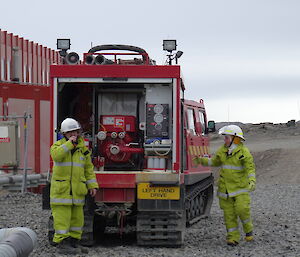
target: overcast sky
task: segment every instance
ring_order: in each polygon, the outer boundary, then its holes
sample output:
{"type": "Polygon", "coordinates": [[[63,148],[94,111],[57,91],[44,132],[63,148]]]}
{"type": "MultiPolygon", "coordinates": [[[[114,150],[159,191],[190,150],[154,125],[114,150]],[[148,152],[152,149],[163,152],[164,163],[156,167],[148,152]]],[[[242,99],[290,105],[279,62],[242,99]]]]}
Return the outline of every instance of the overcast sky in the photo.
{"type": "Polygon", "coordinates": [[[220,121],[263,122],[286,122],[291,119],[300,120],[300,35],[299,31],[300,19],[300,0],[294,0],[156,0],[146,1],[140,0],[88,1],[71,0],[59,1],[55,0],[49,1],[34,0],[20,1],[9,1],[1,0],[0,28],[41,44],[56,49],[56,38],[71,38],[71,50],[79,53],[87,52],[91,45],[110,44],[128,44],[143,47],[158,64],[165,63],[165,54],[162,50],[162,39],[177,39],[178,48],[184,52],[180,60],[186,87],[186,97],[195,100],[204,99],[209,120],[220,121]]]}

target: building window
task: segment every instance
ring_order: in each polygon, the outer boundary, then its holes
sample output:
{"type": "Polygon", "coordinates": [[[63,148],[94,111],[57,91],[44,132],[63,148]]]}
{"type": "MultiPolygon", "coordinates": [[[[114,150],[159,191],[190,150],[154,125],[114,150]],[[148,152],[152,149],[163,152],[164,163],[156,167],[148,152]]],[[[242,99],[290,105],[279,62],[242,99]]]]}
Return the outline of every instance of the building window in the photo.
{"type": "Polygon", "coordinates": [[[49,73],[50,72],[46,71],[46,83],[48,86],[49,82],[49,73]]]}
{"type": "Polygon", "coordinates": [[[7,60],[7,79],[8,81],[11,80],[11,64],[10,60],[7,60]]]}
{"type": "Polygon", "coordinates": [[[23,82],[25,82],[26,84],[27,80],[27,67],[28,66],[24,65],[23,70],[23,82]]]}
{"type": "Polygon", "coordinates": [[[29,75],[28,79],[28,83],[32,83],[32,68],[30,67],[28,67],[28,77],[29,75]]]}
{"type": "Polygon", "coordinates": [[[0,77],[1,75],[0,80],[5,80],[5,60],[3,59],[1,59],[1,70],[0,77]]]}

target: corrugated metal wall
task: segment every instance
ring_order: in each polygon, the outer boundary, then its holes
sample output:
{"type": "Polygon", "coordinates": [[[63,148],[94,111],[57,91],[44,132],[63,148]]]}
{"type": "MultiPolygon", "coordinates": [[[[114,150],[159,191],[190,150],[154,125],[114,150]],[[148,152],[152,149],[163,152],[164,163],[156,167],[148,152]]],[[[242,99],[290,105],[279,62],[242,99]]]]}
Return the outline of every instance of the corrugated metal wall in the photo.
{"type": "Polygon", "coordinates": [[[26,83],[37,85],[49,85],[49,65],[55,63],[59,63],[60,60],[58,52],[18,36],[12,34],[5,31],[0,30],[0,81],[13,81],[22,83],[26,83]]]}
{"type": "MultiPolygon", "coordinates": [[[[51,64],[60,63],[60,57],[58,52],[8,32],[0,30],[0,116],[9,115],[23,115],[25,111],[29,112],[33,116],[28,122],[29,133],[28,164],[32,171],[38,173],[47,171],[50,161],[49,153],[50,141],[50,130],[49,126],[50,116],[50,88],[49,69],[51,64]]],[[[24,164],[24,157],[23,159],[24,149],[23,120],[19,118],[21,136],[20,141],[20,169],[24,164]]]]}

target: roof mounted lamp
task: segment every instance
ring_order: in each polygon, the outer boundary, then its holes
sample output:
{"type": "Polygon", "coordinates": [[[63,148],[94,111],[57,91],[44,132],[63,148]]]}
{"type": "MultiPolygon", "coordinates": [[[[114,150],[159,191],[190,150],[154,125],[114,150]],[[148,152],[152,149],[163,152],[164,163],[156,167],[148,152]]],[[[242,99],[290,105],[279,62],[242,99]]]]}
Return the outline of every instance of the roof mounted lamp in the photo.
{"type": "Polygon", "coordinates": [[[163,50],[170,52],[167,54],[168,60],[167,58],[167,63],[170,65],[172,65],[172,60],[176,59],[175,60],[177,65],[178,63],[178,59],[182,56],[183,52],[181,51],[177,51],[176,54],[172,54],[172,51],[175,51],[177,46],[176,40],[163,40],[163,50]]]}
{"type": "Polygon", "coordinates": [[[171,53],[172,53],[172,51],[176,50],[177,44],[176,45],[176,40],[163,40],[163,50],[167,51],[171,53]]]}
{"type": "Polygon", "coordinates": [[[65,57],[67,54],[67,50],[71,49],[70,48],[71,42],[70,44],[70,39],[57,39],[57,49],[61,51],[59,51],[60,56],[65,57]]]}

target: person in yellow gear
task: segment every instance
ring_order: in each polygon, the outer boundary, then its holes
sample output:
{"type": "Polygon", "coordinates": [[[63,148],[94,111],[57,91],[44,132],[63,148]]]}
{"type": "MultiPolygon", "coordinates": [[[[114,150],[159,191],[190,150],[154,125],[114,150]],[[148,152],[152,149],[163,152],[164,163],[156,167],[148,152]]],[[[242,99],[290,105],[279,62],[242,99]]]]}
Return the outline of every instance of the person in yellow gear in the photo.
{"type": "Polygon", "coordinates": [[[54,224],[55,233],[53,239],[53,243],[61,248],[67,246],[77,247],[77,243],[81,238],[84,222],[84,217],[83,208],[85,201],[85,197],[88,191],[93,198],[96,194],[98,185],[91,160],[91,154],[87,147],[85,147],[84,140],[80,135],[80,125],[75,119],[67,118],[61,123],[61,132],[64,137],[52,145],[50,150],[51,156],[54,162],[50,191],[50,202],[54,224]]]}
{"type": "Polygon", "coordinates": [[[245,139],[241,128],[235,125],[229,125],[220,129],[219,134],[224,135],[224,145],[220,147],[212,158],[200,157],[196,157],[192,160],[196,165],[200,164],[204,166],[214,166],[221,167],[217,193],[219,200],[219,204],[224,213],[224,218],[227,231],[227,244],[234,246],[238,244],[240,240],[240,233],[238,227],[238,217],[240,218],[245,235],[245,241],[253,241],[253,226],[250,214],[250,198],[249,191],[254,191],[256,183],[255,172],[255,165],[250,151],[242,143],[245,139]]]}

